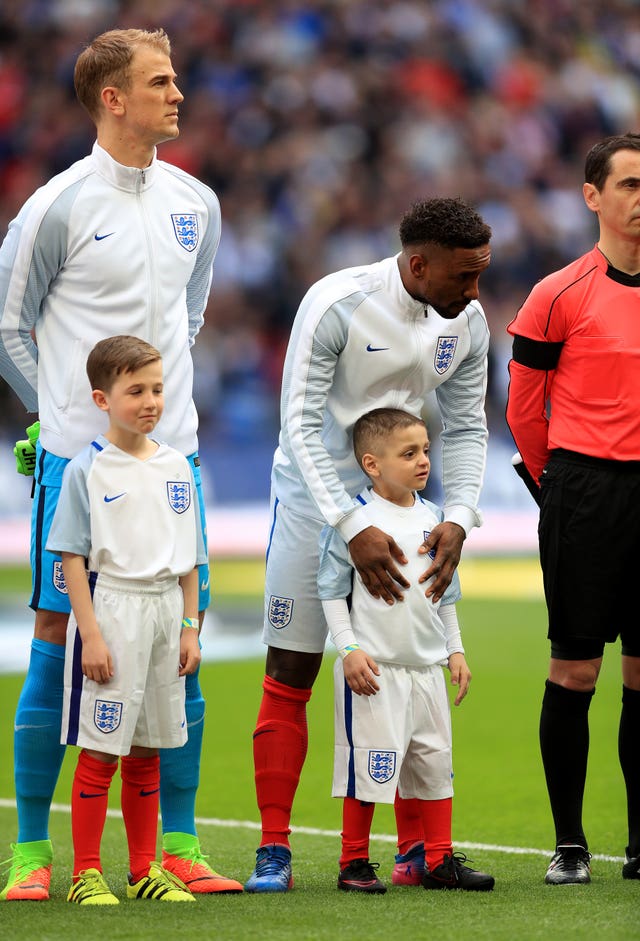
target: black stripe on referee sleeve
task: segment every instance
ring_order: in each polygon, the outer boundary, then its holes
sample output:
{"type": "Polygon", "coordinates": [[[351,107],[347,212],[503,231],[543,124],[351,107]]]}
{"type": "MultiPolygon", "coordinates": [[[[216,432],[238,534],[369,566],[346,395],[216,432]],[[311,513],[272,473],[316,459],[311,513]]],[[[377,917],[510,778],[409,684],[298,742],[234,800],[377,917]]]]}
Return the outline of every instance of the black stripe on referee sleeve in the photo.
{"type": "Polygon", "coordinates": [[[534,340],[515,334],[513,342],[513,360],[526,367],[545,371],[554,370],[557,366],[563,345],[563,342],[547,342],[534,340]]]}

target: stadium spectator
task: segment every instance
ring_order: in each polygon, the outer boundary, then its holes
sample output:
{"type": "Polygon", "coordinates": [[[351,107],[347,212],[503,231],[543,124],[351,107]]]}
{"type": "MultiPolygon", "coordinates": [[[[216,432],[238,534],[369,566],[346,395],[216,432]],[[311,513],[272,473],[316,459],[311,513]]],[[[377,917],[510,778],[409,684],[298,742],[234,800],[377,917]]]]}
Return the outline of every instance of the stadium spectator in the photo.
{"type": "MultiPolygon", "coordinates": [[[[37,3],[6,0],[0,6],[0,84],[4,122],[0,128],[0,232],[35,188],[90,150],[93,130],[78,120],[73,104],[73,63],[86,39],[113,26],[163,26],[172,33],[174,62],[183,94],[180,141],[164,145],[163,156],[209,184],[220,196],[225,224],[216,264],[215,296],[202,330],[210,368],[218,378],[214,409],[207,404],[208,385],[196,389],[196,404],[203,412],[199,435],[209,469],[204,481],[218,500],[241,499],[247,494],[246,475],[235,472],[249,459],[262,462],[265,472],[255,474],[251,495],[267,499],[270,452],[278,430],[279,367],[271,361],[285,347],[297,300],[320,276],[349,264],[365,264],[398,250],[395,221],[412,201],[423,196],[460,196],[475,205],[493,229],[494,260],[482,286],[495,347],[487,403],[493,446],[510,440],[504,420],[503,328],[535,282],[591,247],[596,227],[573,185],[582,172],[583,155],[597,138],[640,126],[640,16],[635,2],[546,0],[527,5],[505,0],[440,0],[428,4],[415,0],[241,0],[161,0],[49,0],[37,3]],[[250,323],[225,316],[227,297],[241,310],[251,310],[250,323]],[[229,368],[217,351],[220,339],[238,350],[229,368]],[[224,416],[230,402],[239,426],[230,439],[224,416]],[[243,339],[250,332],[245,369],[238,369],[243,339]],[[271,440],[250,452],[251,435],[271,440]]],[[[7,443],[23,436],[23,407],[3,386],[0,401],[7,443]]],[[[485,502],[510,492],[498,463],[487,477],[485,502]]],[[[440,476],[437,415],[430,416],[434,466],[430,486],[437,490],[440,476]]]]}

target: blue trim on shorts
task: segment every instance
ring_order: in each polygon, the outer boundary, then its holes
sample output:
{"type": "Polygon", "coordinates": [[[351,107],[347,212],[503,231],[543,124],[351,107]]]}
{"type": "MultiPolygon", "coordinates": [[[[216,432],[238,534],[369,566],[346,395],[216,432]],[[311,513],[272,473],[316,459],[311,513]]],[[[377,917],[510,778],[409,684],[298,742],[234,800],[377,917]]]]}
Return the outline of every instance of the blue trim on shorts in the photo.
{"type": "MultiPolygon", "coordinates": [[[[208,556],[208,543],[207,534],[206,511],[202,486],[202,479],[198,452],[195,452],[187,457],[193,473],[199,507],[205,550],[208,556]]],[[[199,594],[198,611],[204,611],[209,607],[211,594],[210,589],[210,570],[209,561],[198,566],[198,590],[199,594]]]]}
{"type": "Polygon", "coordinates": [[[344,683],[344,695],[345,729],[350,749],[348,767],[347,790],[346,797],[355,798],[355,786],[356,782],[355,773],[355,755],[353,741],[353,714],[352,710],[353,698],[353,693],[345,678],[344,683]]]}
{"type": "Polygon", "coordinates": [[[268,560],[274,533],[276,524],[277,510],[279,503],[279,499],[276,497],[274,501],[273,510],[272,523],[269,532],[269,536],[267,548],[266,553],[266,560],[268,560]]]}
{"type": "Polygon", "coordinates": [[[77,745],[81,708],[81,701],[84,677],[82,669],[82,640],[78,629],[76,626],[72,655],[71,678],[71,689],[69,709],[69,715],[66,738],[66,743],[70,745],[77,745]]]}

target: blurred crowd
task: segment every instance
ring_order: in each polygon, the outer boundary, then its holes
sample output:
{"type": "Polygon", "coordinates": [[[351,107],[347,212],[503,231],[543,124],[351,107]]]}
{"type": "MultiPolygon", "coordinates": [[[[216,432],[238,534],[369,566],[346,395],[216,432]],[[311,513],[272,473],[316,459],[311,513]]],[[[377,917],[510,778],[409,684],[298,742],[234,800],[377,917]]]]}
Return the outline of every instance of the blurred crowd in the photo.
{"type": "MultiPolygon", "coordinates": [[[[211,498],[223,501],[264,497],[268,491],[268,462],[277,436],[279,383],[283,353],[298,302],[314,280],[331,270],[388,256],[398,249],[398,220],[414,199],[435,195],[460,196],[473,203],[493,228],[493,261],[480,286],[493,337],[488,410],[493,448],[511,449],[504,413],[509,346],[504,329],[536,280],[590,248],[597,237],[594,220],[583,204],[581,190],[585,152],[600,136],[637,129],[640,104],[640,2],[631,0],[409,0],[2,0],[0,7],[0,232],[35,188],[91,149],[94,127],[75,100],[71,73],[78,51],[96,34],[111,27],[165,27],[172,41],[173,60],[182,94],[179,140],[161,146],[160,155],[211,184],[222,202],[223,232],[205,326],[196,345],[196,397],[201,417],[201,447],[212,469],[211,498]]],[[[24,429],[24,409],[4,387],[0,389],[1,431],[10,437],[24,429]]],[[[485,499],[504,496],[504,486],[489,472],[485,499]]]]}

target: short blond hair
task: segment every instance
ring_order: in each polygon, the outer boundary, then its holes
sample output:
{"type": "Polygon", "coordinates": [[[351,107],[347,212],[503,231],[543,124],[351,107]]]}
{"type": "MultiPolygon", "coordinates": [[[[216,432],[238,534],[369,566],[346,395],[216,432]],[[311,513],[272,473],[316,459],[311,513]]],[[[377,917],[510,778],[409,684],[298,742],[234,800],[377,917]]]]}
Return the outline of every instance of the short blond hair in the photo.
{"type": "Polygon", "coordinates": [[[74,84],[78,99],[96,123],[100,113],[101,92],[105,87],[113,86],[126,91],[130,85],[130,66],[136,48],[140,46],[151,47],[170,57],[171,52],[170,41],[165,31],[161,28],[151,31],[136,29],[117,29],[108,31],[99,35],[82,51],[76,62],[74,73],[74,84]]]}

